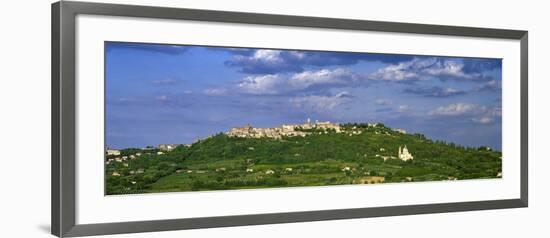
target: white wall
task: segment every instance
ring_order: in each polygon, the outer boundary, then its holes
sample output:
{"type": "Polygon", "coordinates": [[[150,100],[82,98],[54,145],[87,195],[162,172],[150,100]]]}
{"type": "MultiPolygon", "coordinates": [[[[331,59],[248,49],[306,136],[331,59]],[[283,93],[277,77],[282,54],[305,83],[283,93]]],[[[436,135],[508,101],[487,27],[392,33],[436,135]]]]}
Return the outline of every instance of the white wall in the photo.
{"type": "MultiPolygon", "coordinates": [[[[529,30],[530,90],[530,204],[529,208],[470,212],[362,219],[214,229],[121,235],[115,237],[179,237],[183,236],[202,237],[295,237],[299,236],[324,237],[333,237],[345,235],[393,237],[443,237],[517,237],[527,234],[532,237],[548,235],[546,216],[550,210],[550,180],[546,172],[550,166],[550,160],[544,153],[546,139],[542,136],[550,132],[548,123],[550,115],[546,101],[550,100],[549,81],[546,73],[549,53],[550,29],[543,21],[550,21],[544,1],[451,1],[422,1],[418,0],[382,1],[308,1],[288,0],[266,1],[242,0],[222,1],[204,0],[190,1],[146,0],[120,1],[109,2],[134,2],[144,4],[159,4],[193,8],[347,18],[470,26],[529,30]]],[[[49,237],[50,197],[50,7],[50,1],[38,0],[4,1],[1,16],[1,74],[0,101],[2,112],[0,118],[0,140],[3,150],[0,159],[1,196],[0,209],[0,237],[49,237]]]]}

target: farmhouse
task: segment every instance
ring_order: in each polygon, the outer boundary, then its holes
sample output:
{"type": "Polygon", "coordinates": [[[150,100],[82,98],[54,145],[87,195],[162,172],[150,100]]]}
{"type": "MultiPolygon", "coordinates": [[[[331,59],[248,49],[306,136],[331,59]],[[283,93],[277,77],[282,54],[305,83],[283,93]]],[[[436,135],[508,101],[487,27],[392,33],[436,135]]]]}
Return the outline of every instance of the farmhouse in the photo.
{"type": "Polygon", "coordinates": [[[120,150],[111,149],[107,149],[106,152],[107,155],[112,155],[117,156],[121,154],[120,150]]]}
{"type": "Polygon", "coordinates": [[[175,149],[178,145],[179,144],[161,144],[157,146],[157,149],[164,151],[171,151],[175,149]]]}

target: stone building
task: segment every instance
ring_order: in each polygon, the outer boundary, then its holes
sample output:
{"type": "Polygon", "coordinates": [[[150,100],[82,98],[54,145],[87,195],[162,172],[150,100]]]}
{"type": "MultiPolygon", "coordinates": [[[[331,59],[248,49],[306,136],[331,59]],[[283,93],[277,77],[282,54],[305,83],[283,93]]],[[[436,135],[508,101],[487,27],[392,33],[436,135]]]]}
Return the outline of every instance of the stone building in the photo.
{"type": "Polygon", "coordinates": [[[399,149],[398,154],[398,158],[404,161],[411,160],[414,158],[409,152],[406,146],[406,144],[403,149],[400,146],[399,149]]]}
{"type": "Polygon", "coordinates": [[[118,150],[112,149],[107,149],[106,152],[107,155],[112,155],[117,156],[121,154],[122,153],[118,150]]]}
{"type": "Polygon", "coordinates": [[[301,131],[300,129],[304,130],[313,129],[323,129],[325,130],[332,129],[339,133],[341,132],[340,124],[328,122],[319,122],[311,123],[311,120],[308,118],[304,124],[284,124],[279,127],[271,128],[256,128],[249,125],[243,127],[239,127],[231,128],[229,132],[226,133],[227,135],[232,137],[251,138],[270,138],[279,139],[283,137],[283,136],[290,137],[300,136],[304,137],[311,133],[309,132],[301,131]]]}
{"type": "Polygon", "coordinates": [[[171,151],[175,149],[178,145],[176,144],[161,144],[157,146],[157,149],[164,151],[171,151]]]}
{"type": "Polygon", "coordinates": [[[398,132],[403,134],[407,134],[407,131],[403,129],[398,128],[393,130],[396,132],[398,132]]]}
{"type": "Polygon", "coordinates": [[[336,131],[338,133],[342,132],[341,131],[340,125],[335,123],[331,123],[330,121],[325,121],[327,122],[316,122],[315,127],[315,128],[319,129],[323,129],[327,130],[328,129],[332,129],[336,131]]]}

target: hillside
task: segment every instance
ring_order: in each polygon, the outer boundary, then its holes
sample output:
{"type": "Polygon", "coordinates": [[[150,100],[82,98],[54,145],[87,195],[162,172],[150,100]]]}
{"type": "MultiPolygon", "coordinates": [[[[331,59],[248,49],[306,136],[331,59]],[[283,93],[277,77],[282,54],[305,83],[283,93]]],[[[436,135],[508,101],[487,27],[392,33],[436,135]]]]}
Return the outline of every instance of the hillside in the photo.
{"type": "Polygon", "coordinates": [[[122,194],[179,191],[216,190],[254,188],[377,183],[474,179],[481,178],[495,178],[501,175],[501,153],[485,147],[469,148],[449,143],[431,140],[419,134],[404,134],[380,124],[371,127],[366,124],[344,124],[342,134],[331,130],[311,129],[308,136],[284,137],[280,139],[266,138],[241,138],[220,134],[199,141],[189,146],[181,145],[170,151],[160,151],[156,149],[123,149],[120,156],[106,155],[107,194],[122,194]],[[405,146],[414,157],[413,160],[403,161],[397,157],[399,147],[405,146]],[[124,161],[121,156],[128,157],[124,161]]]}

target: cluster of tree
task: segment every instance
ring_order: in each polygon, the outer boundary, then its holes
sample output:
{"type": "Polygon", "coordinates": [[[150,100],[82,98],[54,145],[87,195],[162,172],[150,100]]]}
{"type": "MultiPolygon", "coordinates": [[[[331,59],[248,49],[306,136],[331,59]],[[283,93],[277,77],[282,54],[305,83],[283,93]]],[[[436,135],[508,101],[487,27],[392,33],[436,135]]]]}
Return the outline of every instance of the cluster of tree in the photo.
{"type": "Polygon", "coordinates": [[[362,134],[336,133],[313,133],[305,137],[285,137],[281,139],[261,138],[240,138],[219,134],[195,143],[191,147],[179,146],[172,151],[159,155],[156,150],[127,149],[122,151],[122,155],[143,154],[134,159],[123,162],[109,163],[106,170],[108,194],[140,193],[158,191],[156,184],[159,180],[171,178],[170,182],[182,186],[171,189],[188,190],[210,190],[255,187],[305,186],[312,185],[344,184],[356,182],[367,176],[383,176],[386,182],[441,180],[452,178],[462,179],[483,178],[494,178],[501,170],[501,152],[485,147],[472,148],[442,141],[431,141],[421,134],[401,134],[379,123],[374,127],[362,123],[342,124],[344,130],[361,130],[362,134]],[[397,158],[398,148],[406,145],[414,157],[413,161],[403,161],[397,158]],[[272,170],[273,174],[266,175],[266,170],[272,170]],[[292,172],[283,170],[288,167],[293,168],[292,172]],[[194,175],[198,170],[205,174],[194,175]],[[119,176],[112,175],[116,172],[119,176]]]}

